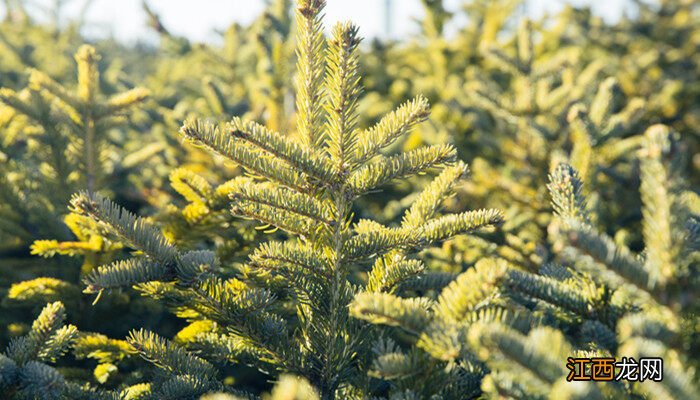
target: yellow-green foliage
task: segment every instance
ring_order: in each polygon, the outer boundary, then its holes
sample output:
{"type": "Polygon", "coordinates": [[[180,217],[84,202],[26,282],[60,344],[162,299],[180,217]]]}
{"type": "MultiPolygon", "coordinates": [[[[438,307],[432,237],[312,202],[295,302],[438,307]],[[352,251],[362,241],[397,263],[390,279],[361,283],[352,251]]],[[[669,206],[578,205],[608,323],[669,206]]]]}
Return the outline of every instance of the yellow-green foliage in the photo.
{"type": "Polygon", "coordinates": [[[0,323],[0,397],[15,399],[389,399],[698,399],[700,254],[699,137],[700,10],[693,0],[639,1],[633,14],[608,23],[585,8],[567,6],[558,14],[534,20],[523,17],[519,0],[466,0],[453,10],[442,0],[420,0],[424,13],[413,36],[363,42],[358,27],[346,21],[324,31],[324,9],[328,0],[272,0],[250,25],[234,23],[221,34],[221,45],[192,43],[162,21],[154,4],[142,2],[149,24],[161,39],[158,47],[126,46],[110,40],[89,41],[80,35],[83,20],[37,23],[24,1],[6,1],[7,17],[0,25],[0,323]],[[663,357],[662,382],[566,382],[568,357],[663,357]]]}

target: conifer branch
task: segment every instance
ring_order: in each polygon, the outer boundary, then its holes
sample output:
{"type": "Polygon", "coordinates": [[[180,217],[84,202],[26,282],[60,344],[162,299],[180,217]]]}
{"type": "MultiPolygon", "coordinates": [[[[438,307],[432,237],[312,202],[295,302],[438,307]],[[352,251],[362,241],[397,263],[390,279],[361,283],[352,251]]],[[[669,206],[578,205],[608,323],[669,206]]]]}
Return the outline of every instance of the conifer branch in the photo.
{"type": "Polygon", "coordinates": [[[234,181],[235,185],[230,186],[231,190],[229,195],[233,203],[234,209],[239,210],[245,213],[255,204],[277,209],[279,223],[272,223],[277,226],[290,226],[284,220],[288,218],[294,218],[288,214],[293,213],[305,219],[310,219],[329,226],[334,225],[333,215],[328,206],[320,201],[306,194],[296,192],[264,183],[254,183],[251,179],[241,178],[234,181]]]}
{"type": "Polygon", "coordinates": [[[258,247],[250,257],[251,261],[257,266],[263,266],[273,271],[278,264],[286,265],[290,265],[296,268],[300,268],[309,273],[316,275],[330,276],[332,265],[331,261],[326,254],[307,245],[295,242],[267,242],[258,247]]]}
{"type": "Polygon", "coordinates": [[[674,177],[668,165],[668,159],[673,157],[674,146],[670,129],[662,125],[656,125],[649,128],[645,134],[645,140],[641,165],[641,181],[640,192],[643,205],[643,234],[646,246],[645,267],[651,274],[651,279],[662,286],[675,279],[680,270],[679,259],[681,255],[684,234],[682,230],[682,222],[677,219],[685,217],[678,214],[674,177]]]}
{"type": "Polygon", "coordinates": [[[577,287],[569,284],[561,283],[551,279],[515,270],[511,270],[504,282],[505,288],[514,289],[520,293],[540,299],[586,318],[596,319],[614,328],[618,317],[623,311],[608,305],[610,294],[605,289],[597,287],[592,284],[588,287],[577,287]]]}
{"type": "Polygon", "coordinates": [[[400,229],[393,228],[391,229],[386,228],[380,230],[372,231],[356,235],[347,240],[342,250],[343,255],[348,261],[353,260],[360,260],[384,254],[394,249],[410,245],[413,241],[413,233],[400,229]]]}
{"type": "Polygon", "coordinates": [[[483,360],[497,360],[493,353],[500,353],[510,361],[530,372],[534,377],[552,385],[566,374],[565,363],[561,362],[572,354],[571,347],[560,331],[547,327],[535,328],[527,337],[515,332],[495,323],[477,325],[470,330],[469,342],[483,360]]]}
{"type": "Polygon", "coordinates": [[[101,334],[81,333],[77,338],[73,346],[72,352],[77,359],[91,358],[97,360],[100,364],[111,363],[115,363],[135,353],[135,351],[126,341],[108,338],[107,336],[101,334]]]}
{"type": "Polygon", "coordinates": [[[472,326],[478,323],[499,323],[521,333],[527,333],[534,327],[542,324],[542,319],[530,311],[516,304],[496,305],[498,304],[490,304],[478,307],[473,311],[467,313],[459,323],[460,326],[472,326]]]}
{"type": "MultiPolygon", "coordinates": [[[[31,376],[26,377],[26,385],[36,385],[39,389],[43,384],[41,380],[53,374],[53,369],[47,370],[42,367],[35,371],[33,366],[40,361],[53,362],[67,351],[77,336],[77,330],[75,326],[69,325],[63,325],[66,317],[64,305],[60,302],[54,302],[46,305],[33,323],[30,331],[24,336],[13,339],[10,343],[5,353],[13,363],[5,361],[6,367],[0,362],[0,368],[5,367],[9,368],[20,373],[20,381],[24,380],[21,375],[31,372],[31,376]],[[13,369],[12,365],[22,368],[20,370],[13,369]]],[[[0,378],[1,382],[6,378],[0,378]]]]}
{"type": "Polygon", "coordinates": [[[181,132],[187,139],[200,144],[240,165],[254,174],[260,175],[300,192],[305,192],[305,182],[301,175],[289,167],[284,163],[280,163],[276,157],[267,156],[261,150],[236,140],[233,136],[223,134],[218,127],[198,120],[189,120],[182,126],[181,132]]]}
{"type": "Polygon", "coordinates": [[[508,265],[504,261],[482,260],[473,267],[460,275],[442,291],[438,299],[435,309],[436,314],[450,321],[456,322],[463,320],[470,311],[474,310],[477,305],[492,295],[503,277],[509,269],[508,265]]]}
{"type": "Polygon", "coordinates": [[[501,212],[497,210],[480,210],[466,212],[459,214],[451,214],[431,220],[417,229],[401,228],[380,228],[355,235],[348,240],[343,251],[347,256],[349,260],[355,260],[382,255],[394,249],[404,248],[423,247],[435,242],[446,239],[481,228],[500,224],[503,219],[501,212]]]}
{"type": "Polygon", "coordinates": [[[72,325],[67,325],[59,328],[43,345],[45,348],[38,355],[37,359],[46,362],[56,362],[57,359],[65,354],[69,349],[78,335],[78,331],[76,327],[72,325]]]}
{"type": "Polygon", "coordinates": [[[21,365],[31,360],[37,359],[45,348],[46,344],[49,340],[58,330],[63,324],[66,317],[65,308],[61,302],[55,302],[46,305],[33,323],[30,331],[27,335],[14,340],[10,344],[6,354],[11,358],[21,365]]]}
{"type": "Polygon", "coordinates": [[[567,120],[579,131],[584,133],[592,141],[596,140],[600,134],[597,127],[591,120],[588,112],[583,104],[577,103],[571,107],[567,115],[567,120]]]}
{"type": "Polygon", "coordinates": [[[45,136],[52,148],[54,163],[53,167],[57,169],[62,180],[69,181],[69,167],[74,166],[81,173],[88,191],[96,191],[103,184],[101,175],[105,166],[102,156],[106,141],[106,131],[125,122],[121,115],[125,110],[143,102],[150,95],[147,89],[135,88],[123,93],[116,94],[109,99],[103,99],[100,95],[100,80],[98,64],[100,57],[92,46],[82,45],[75,55],[78,72],[78,85],[75,93],[69,91],[46,74],[34,69],[30,69],[29,87],[33,102],[30,108],[15,104],[17,111],[25,113],[46,131],[45,136]],[[70,156],[67,161],[65,157],[67,152],[70,156]]]}
{"type": "Polygon", "coordinates": [[[354,193],[358,195],[362,194],[377,188],[393,180],[405,178],[414,175],[423,173],[435,167],[455,161],[456,151],[454,147],[450,145],[437,145],[433,146],[423,147],[394,156],[381,158],[358,169],[350,175],[348,182],[354,193]]]}
{"type": "Polygon", "coordinates": [[[208,297],[212,303],[218,303],[217,308],[227,316],[231,318],[257,312],[265,309],[271,305],[275,300],[275,296],[267,289],[251,288],[246,286],[242,282],[235,280],[223,281],[219,279],[210,279],[200,283],[199,293],[208,297]]]}
{"type": "Polygon", "coordinates": [[[424,272],[425,268],[424,264],[418,260],[408,260],[397,254],[392,255],[391,252],[389,255],[377,258],[369,274],[366,289],[369,292],[386,292],[392,294],[400,288],[401,284],[414,277],[418,276],[424,272]]]}
{"type": "Polygon", "coordinates": [[[167,270],[162,264],[146,259],[142,259],[132,258],[132,259],[116,261],[109,265],[99,267],[90,272],[84,279],[84,283],[86,284],[85,293],[98,293],[106,289],[113,289],[132,286],[141,283],[159,280],[166,280],[169,274],[167,270]]]}
{"type": "Polygon", "coordinates": [[[39,255],[47,258],[55,256],[56,254],[72,256],[82,255],[86,252],[91,251],[100,250],[95,248],[95,244],[87,242],[61,242],[54,240],[35,240],[31,246],[31,254],[35,255],[39,255]]]}
{"type": "Polygon", "coordinates": [[[613,239],[606,235],[595,231],[592,227],[582,224],[575,220],[567,219],[565,222],[566,226],[563,231],[567,238],[569,245],[573,247],[579,254],[591,257],[594,261],[605,266],[627,281],[644,290],[650,289],[653,285],[649,271],[634,256],[628,248],[616,245],[613,239]]]}
{"type": "Polygon", "coordinates": [[[186,350],[170,342],[151,332],[143,330],[131,331],[127,341],[138,353],[142,357],[163,369],[172,373],[180,375],[188,375],[206,377],[210,379],[215,376],[216,372],[215,368],[208,362],[187,352],[186,350]]]}
{"type": "MultiPolygon", "coordinates": [[[[31,69],[30,71],[29,82],[30,88],[38,91],[42,89],[60,101],[66,103],[72,110],[79,110],[82,104],[81,100],[69,92],[57,82],[42,72],[37,70],[31,69]]],[[[76,117],[78,124],[81,121],[76,117]]]]}
{"type": "Polygon", "coordinates": [[[0,88],[0,102],[1,102],[23,114],[35,120],[41,119],[41,117],[35,108],[20,94],[11,89],[5,88],[0,88]]]}
{"type": "MultiPolygon", "coordinates": [[[[466,325],[446,321],[437,316],[435,317],[423,329],[415,346],[420,349],[437,360],[446,361],[466,360],[474,357],[469,354],[468,348],[465,346],[466,340],[466,325]]],[[[471,312],[466,316],[472,316],[477,312],[471,312]]]]}
{"type": "Polygon", "coordinates": [[[325,84],[328,92],[328,101],[326,105],[327,121],[327,150],[335,167],[336,173],[344,174],[355,161],[357,144],[357,102],[360,92],[360,82],[358,58],[358,47],[361,39],[358,35],[358,28],[350,23],[339,23],[333,29],[327,53],[328,71],[325,84]]]}
{"type": "Polygon", "coordinates": [[[297,169],[318,180],[323,181],[331,181],[336,178],[332,172],[332,166],[328,160],[323,155],[318,153],[311,148],[300,145],[281,135],[270,131],[265,127],[254,122],[245,122],[239,118],[235,118],[227,125],[227,129],[233,137],[238,137],[254,145],[279,158],[297,169]]]}
{"type": "Polygon", "coordinates": [[[80,291],[78,287],[69,282],[54,278],[46,277],[40,277],[35,279],[14,283],[10,287],[3,302],[10,304],[42,304],[51,303],[59,300],[66,304],[74,304],[80,296],[80,291]]]}
{"type": "Polygon", "coordinates": [[[441,291],[455,279],[457,275],[452,273],[442,272],[431,272],[425,272],[414,277],[409,278],[402,282],[399,288],[401,292],[409,291],[424,292],[433,291],[437,293],[441,291]]]}
{"type": "Polygon", "coordinates": [[[75,57],[78,67],[78,95],[82,101],[89,103],[93,102],[99,85],[99,73],[97,69],[97,63],[101,58],[96,52],[94,48],[90,46],[85,45],[80,47],[75,57]]]}
{"type": "Polygon", "coordinates": [[[368,160],[377,155],[381,149],[391,145],[395,140],[405,135],[416,125],[426,120],[430,112],[429,104],[426,98],[422,96],[419,96],[414,99],[403,104],[396,110],[383,117],[379,123],[359,135],[357,141],[357,147],[356,164],[358,167],[362,165],[368,160]]]}
{"type": "Polygon", "coordinates": [[[534,49],[533,30],[532,21],[525,17],[518,26],[517,37],[518,62],[522,70],[529,71],[533,62],[534,54],[534,49]]]}
{"type": "Polygon", "coordinates": [[[234,335],[222,335],[210,332],[208,333],[200,333],[187,344],[188,349],[197,353],[206,353],[212,360],[224,363],[243,363],[253,365],[267,358],[267,353],[258,349],[249,341],[234,335]]]}
{"type": "Polygon", "coordinates": [[[471,232],[477,229],[489,226],[499,226],[503,221],[503,215],[500,210],[490,209],[471,211],[456,214],[449,214],[429,221],[420,227],[419,232],[419,241],[425,243],[433,243],[453,237],[460,234],[471,232]]]}
{"type": "Polygon", "coordinates": [[[240,198],[231,208],[231,213],[236,216],[241,216],[264,223],[260,229],[266,229],[267,232],[273,232],[277,229],[281,229],[287,232],[299,235],[311,235],[320,233],[323,227],[319,222],[311,218],[294,213],[288,212],[283,212],[278,208],[259,201],[248,201],[240,198]],[[267,230],[270,227],[274,228],[267,230]]]}
{"type": "Polygon", "coordinates": [[[187,200],[193,203],[207,203],[209,199],[213,197],[214,191],[210,184],[202,177],[196,174],[190,170],[185,168],[179,168],[172,171],[169,176],[171,185],[171,187],[175,190],[187,200]]]}
{"type": "Polygon", "coordinates": [[[527,72],[523,70],[523,65],[519,61],[519,60],[507,54],[502,50],[494,46],[488,48],[484,50],[485,55],[488,56],[489,60],[497,64],[499,68],[510,73],[515,76],[520,76],[527,72]]]}
{"type": "Polygon", "coordinates": [[[150,91],[144,88],[135,88],[116,95],[107,100],[103,110],[96,114],[96,118],[100,118],[117,114],[131,107],[136,104],[141,103],[147,99],[150,95],[150,91]]]}
{"type": "Polygon", "coordinates": [[[22,388],[21,393],[29,398],[36,398],[59,399],[66,387],[67,383],[63,375],[54,368],[42,363],[35,361],[28,361],[19,374],[19,386],[22,388]]]}
{"type": "Polygon", "coordinates": [[[19,372],[19,370],[15,361],[3,354],[0,354],[0,389],[5,390],[16,382],[19,372]]]}
{"type": "Polygon", "coordinates": [[[281,376],[272,392],[271,400],[283,400],[291,398],[293,399],[297,399],[320,400],[320,397],[316,389],[305,379],[286,374],[281,376]]]}
{"type": "Polygon", "coordinates": [[[218,389],[219,384],[215,384],[207,379],[206,377],[187,374],[175,375],[162,383],[160,389],[156,395],[156,397],[165,398],[197,398],[213,390],[218,389]]]}
{"type": "Polygon", "coordinates": [[[386,293],[366,293],[358,293],[350,307],[350,313],[353,317],[365,320],[374,324],[378,324],[399,327],[415,336],[419,335],[429,321],[430,317],[429,311],[431,304],[430,300],[423,298],[411,298],[405,299],[386,293]]]}
{"type": "Polygon", "coordinates": [[[387,352],[377,355],[372,364],[372,369],[367,373],[373,377],[389,380],[410,379],[418,375],[425,366],[423,364],[425,360],[420,355],[418,352],[413,351],[407,354],[397,349],[393,352],[387,352]]]}
{"type": "Polygon", "coordinates": [[[109,229],[132,247],[143,252],[157,262],[168,264],[175,260],[177,252],[160,233],[157,228],[153,227],[144,219],[138,217],[98,194],[84,192],[73,196],[71,203],[72,211],[89,217],[102,224],[106,225],[109,229]]]}
{"type": "MultiPolygon", "coordinates": [[[[259,399],[235,389],[262,375],[277,382],[268,398],[417,400],[495,398],[696,398],[696,387],[698,251],[700,247],[700,201],[692,175],[687,187],[680,174],[691,169],[683,155],[697,153],[696,85],[686,72],[693,70],[697,19],[690,1],[667,1],[657,10],[640,5],[639,19],[601,25],[587,13],[563,12],[551,30],[546,22],[524,20],[516,30],[505,29],[518,0],[478,1],[465,7],[470,24],[453,37],[444,35],[449,16],[443,0],[424,0],[423,41],[372,43],[369,62],[359,71],[360,39],[356,26],[339,23],[326,42],[321,21],[326,0],[296,0],[297,41],[289,39],[291,0],[270,0],[266,12],[248,28],[235,24],[224,34],[224,49],[192,45],[163,32],[163,50],[179,57],[147,57],[165,64],[152,82],[160,94],[122,130],[127,109],[145,100],[149,92],[139,88],[120,93],[115,89],[129,85],[128,71],[108,70],[118,81],[100,81],[101,59],[92,46],[79,47],[77,90],[67,90],[65,64],[31,71],[26,90],[0,89],[0,263],[31,265],[0,277],[1,306],[22,306],[18,311],[0,313],[0,325],[10,322],[0,341],[16,335],[0,358],[0,394],[19,399],[192,399],[211,400],[259,399]],[[565,381],[567,357],[662,357],[664,381],[600,384],[565,381]],[[130,286],[156,302],[116,293],[93,311],[84,310],[78,286],[58,278],[37,278],[17,283],[15,277],[34,274],[36,263],[21,259],[32,241],[32,254],[84,256],[79,275],[88,294],[130,286]],[[126,341],[66,326],[65,310],[80,309],[78,323],[113,335],[124,320],[100,321],[108,307],[133,310],[167,331],[161,305],[188,324],[170,341],[149,331],[133,331],[126,341]],[[223,119],[237,114],[228,124],[211,125],[201,120],[184,122],[184,138],[235,163],[242,170],[205,170],[221,161],[202,161],[199,152],[173,150],[163,133],[183,112],[223,119]],[[468,167],[456,158],[458,150],[473,159],[475,181],[458,192],[476,194],[474,199],[450,199],[468,167]],[[162,182],[164,168],[180,160],[190,164],[170,174],[171,186],[186,202],[171,203],[168,190],[144,188],[162,182]],[[153,215],[163,229],[95,194],[104,190],[153,215]],[[55,215],[76,182],[89,190],[73,197],[67,232],[55,215]],[[148,161],[135,191],[125,187],[124,174],[142,161],[148,161]],[[149,127],[160,140],[122,158],[121,145],[130,151],[149,127]],[[49,302],[35,321],[10,321],[27,307],[49,302]],[[296,44],[296,94],[287,88],[289,53],[296,44]],[[429,117],[428,97],[435,102],[433,127],[401,140],[429,117]],[[385,94],[401,99],[424,91],[389,114],[385,94]],[[641,124],[662,120],[685,134],[677,138],[670,128],[655,125],[639,136],[641,124]],[[360,72],[366,73],[372,92],[361,103],[360,72]],[[154,375],[143,370],[136,353],[160,367],[154,375]],[[255,228],[273,234],[271,242],[258,243],[255,228]],[[592,48],[598,58],[585,66],[583,50],[592,48]],[[639,43],[663,43],[661,51],[646,51],[639,43]],[[284,117],[290,99],[296,100],[296,116],[284,117]],[[482,50],[505,34],[505,47],[482,50]],[[76,241],[43,240],[73,232],[76,241]],[[609,65],[615,66],[615,78],[599,78],[609,65]],[[442,137],[453,137],[455,145],[433,145],[442,137]],[[58,360],[71,347],[77,361],[58,360]],[[627,197],[640,181],[640,199],[627,197]],[[439,168],[438,178],[415,177],[439,168]],[[501,203],[506,212],[485,208],[492,202],[501,203]],[[469,212],[461,206],[473,200],[478,209],[469,212]],[[413,179],[388,190],[389,185],[403,178],[413,179]],[[484,228],[477,237],[455,237],[484,228]],[[388,193],[356,199],[384,188],[388,193]],[[212,75],[197,78],[197,66],[212,75]],[[621,103],[622,89],[633,97],[621,103]],[[541,202],[548,190],[552,206],[541,202]],[[221,372],[236,374],[219,382],[221,372]]],[[[46,34],[40,25],[0,31],[0,45],[11,55],[0,79],[7,86],[22,80],[13,63],[40,65],[55,58],[31,41],[50,37],[69,45],[76,35],[46,34]],[[26,32],[30,44],[15,43],[26,32]]],[[[76,273],[53,271],[51,276],[76,277],[76,273]]]]}
{"type": "Polygon", "coordinates": [[[324,41],[321,22],[323,10],[326,4],[325,0],[300,0],[296,9],[296,18],[298,30],[297,39],[297,90],[296,104],[297,112],[297,130],[306,146],[313,149],[318,148],[323,141],[322,129],[323,109],[322,103],[324,67],[323,53],[324,41]]]}
{"type": "Polygon", "coordinates": [[[619,96],[620,89],[617,80],[614,78],[608,78],[601,83],[595,96],[591,103],[590,114],[589,113],[591,121],[597,126],[604,127],[608,125],[610,118],[615,107],[616,97],[619,96]]]}
{"type": "Polygon", "coordinates": [[[150,383],[139,383],[123,388],[119,393],[120,398],[124,398],[130,400],[132,399],[137,400],[146,399],[150,396],[155,395],[152,390],[154,385],[150,383]]]}
{"type": "Polygon", "coordinates": [[[552,203],[556,213],[563,218],[572,218],[583,223],[589,223],[589,217],[586,205],[586,200],[583,194],[583,183],[579,177],[577,171],[567,164],[559,164],[554,171],[549,177],[550,182],[547,186],[552,198],[552,203]]]}
{"type": "Polygon", "coordinates": [[[434,217],[442,202],[451,194],[452,190],[459,180],[467,174],[468,170],[467,165],[460,161],[455,164],[444,169],[441,174],[437,177],[425,188],[407,211],[403,217],[402,226],[406,228],[415,228],[425,223],[434,217]]]}
{"type": "Polygon", "coordinates": [[[563,224],[562,230],[567,242],[579,254],[590,256],[593,260],[604,265],[629,282],[644,290],[650,290],[654,284],[650,272],[631,252],[626,246],[619,246],[608,236],[598,232],[590,225],[582,190],[583,185],[576,171],[568,165],[561,163],[550,177],[549,189],[552,197],[553,205],[563,224]]]}
{"type": "Polygon", "coordinates": [[[180,255],[174,268],[174,272],[176,275],[179,283],[187,286],[194,285],[218,270],[219,265],[219,261],[213,251],[205,250],[192,250],[180,255]]]}

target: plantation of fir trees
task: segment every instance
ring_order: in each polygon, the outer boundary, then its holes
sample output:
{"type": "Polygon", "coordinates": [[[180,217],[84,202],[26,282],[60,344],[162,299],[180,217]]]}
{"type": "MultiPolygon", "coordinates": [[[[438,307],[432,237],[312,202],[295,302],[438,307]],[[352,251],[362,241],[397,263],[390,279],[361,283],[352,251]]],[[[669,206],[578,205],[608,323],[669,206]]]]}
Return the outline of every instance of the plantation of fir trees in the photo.
{"type": "Polygon", "coordinates": [[[6,0],[0,30],[0,399],[241,400],[700,399],[700,3],[693,0],[632,1],[625,15],[611,22],[583,6],[566,5],[559,13],[535,18],[522,12],[525,0],[415,0],[423,8],[410,33],[390,38],[363,39],[363,27],[349,20],[331,24],[325,16],[329,0],[270,0],[251,23],[232,22],[215,43],[199,43],[182,36],[160,16],[166,2],[142,3],[144,21],[159,39],[153,45],[87,36],[83,18],[46,21],[27,0],[6,0]]]}

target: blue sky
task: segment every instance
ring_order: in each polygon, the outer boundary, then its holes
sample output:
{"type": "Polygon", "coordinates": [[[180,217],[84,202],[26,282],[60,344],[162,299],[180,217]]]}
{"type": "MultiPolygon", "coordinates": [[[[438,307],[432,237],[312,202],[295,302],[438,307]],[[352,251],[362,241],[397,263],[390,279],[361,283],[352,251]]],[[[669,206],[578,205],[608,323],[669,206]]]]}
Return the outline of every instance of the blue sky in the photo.
{"type": "MultiPolygon", "coordinates": [[[[209,41],[216,40],[215,29],[223,30],[233,21],[247,22],[252,20],[264,7],[265,1],[261,0],[149,0],[150,6],[160,14],[164,24],[173,32],[196,41],[209,41]]],[[[141,9],[141,0],[94,0],[86,19],[90,23],[88,33],[93,35],[102,36],[113,34],[118,38],[128,42],[138,40],[155,41],[154,34],[145,27],[145,16],[141,9]]],[[[329,0],[326,12],[328,26],[335,21],[350,19],[359,25],[363,36],[372,37],[384,34],[383,0],[329,0]]],[[[537,16],[545,12],[555,12],[568,3],[579,5],[591,5],[595,13],[609,19],[613,20],[630,10],[629,0],[528,0],[527,5],[527,13],[537,16]]],[[[416,27],[413,18],[421,15],[420,0],[393,0],[393,29],[395,37],[414,31],[416,27]]],[[[66,4],[64,16],[76,15],[85,0],[64,0],[66,4]]],[[[457,9],[464,0],[445,0],[448,8],[457,9]]],[[[55,0],[34,0],[37,4],[52,5],[55,0]]]]}

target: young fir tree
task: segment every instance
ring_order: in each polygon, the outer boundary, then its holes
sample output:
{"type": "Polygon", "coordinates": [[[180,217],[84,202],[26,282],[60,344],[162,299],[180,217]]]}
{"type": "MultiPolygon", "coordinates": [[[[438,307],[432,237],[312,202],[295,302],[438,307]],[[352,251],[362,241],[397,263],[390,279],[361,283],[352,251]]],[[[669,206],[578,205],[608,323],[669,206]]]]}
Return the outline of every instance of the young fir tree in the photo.
{"type": "Polygon", "coordinates": [[[370,356],[365,323],[349,318],[348,307],[354,295],[362,290],[388,290],[423,273],[421,261],[410,258],[416,251],[448,238],[502,222],[497,210],[480,210],[440,216],[437,211],[452,187],[466,172],[466,166],[455,160],[455,149],[448,145],[435,145],[393,155],[383,154],[382,150],[428,116],[428,103],[420,97],[400,107],[367,130],[357,128],[357,103],[360,92],[358,68],[358,28],[346,22],[336,25],[327,44],[322,35],[321,14],[326,2],[319,0],[303,0],[297,5],[298,43],[297,131],[299,143],[256,123],[236,118],[221,127],[200,121],[188,121],[181,129],[186,138],[225,157],[243,167],[249,174],[226,184],[230,211],[235,215],[260,221],[267,227],[284,231],[287,240],[265,242],[254,251],[238,278],[223,279],[217,276],[221,267],[213,252],[204,250],[183,251],[172,245],[152,226],[99,195],[83,192],[70,201],[73,211],[93,219],[141,254],[97,269],[85,279],[88,294],[134,285],[144,293],[168,304],[191,323],[187,329],[188,346],[198,350],[198,357],[153,333],[141,330],[132,332],[127,342],[142,356],[161,368],[150,389],[153,397],[193,396],[222,389],[212,362],[249,363],[274,377],[283,372],[307,378],[322,399],[367,397],[375,390],[364,369],[370,356]],[[352,205],[358,197],[400,179],[448,165],[446,169],[417,199],[399,226],[386,226],[370,220],[353,220],[352,205]],[[364,274],[373,263],[368,279],[364,274]]]}
{"type": "Polygon", "coordinates": [[[91,46],[80,47],[75,56],[78,72],[78,85],[74,94],[39,70],[30,70],[29,88],[19,92],[4,88],[0,90],[0,101],[8,107],[9,135],[14,131],[19,135],[28,135],[28,147],[23,155],[20,149],[11,149],[10,160],[2,164],[3,177],[0,183],[3,195],[3,203],[0,207],[3,225],[0,229],[1,234],[17,238],[18,246],[28,246],[33,239],[48,237],[69,238],[59,219],[63,205],[76,189],[83,188],[94,191],[108,186],[105,172],[114,171],[121,166],[114,166],[113,154],[109,154],[108,137],[109,130],[124,123],[123,116],[129,109],[142,102],[149,92],[142,88],[137,88],[106,98],[100,97],[100,82],[98,68],[99,57],[91,46]]]}
{"type": "MultiPolygon", "coordinates": [[[[148,90],[137,88],[109,96],[101,95],[101,91],[114,91],[112,85],[99,78],[99,58],[92,46],[84,45],[76,53],[78,84],[75,91],[67,89],[44,73],[33,69],[29,72],[29,87],[18,92],[5,88],[0,89],[3,116],[2,151],[7,156],[0,163],[0,255],[2,310],[0,321],[4,328],[0,339],[23,333],[27,328],[26,312],[47,303],[61,300],[83,326],[91,329],[100,323],[94,312],[78,313],[81,303],[79,283],[82,276],[98,265],[112,260],[123,246],[104,237],[91,220],[75,215],[64,216],[65,205],[74,191],[82,189],[123,191],[129,176],[143,159],[153,154],[153,146],[145,146],[142,150],[126,155],[114,144],[116,132],[127,129],[125,116],[147,97],[148,90]],[[30,253],[49,257],[58,254],[82,257],[83,265],[64,260],[50,263],[29,257],[30,253]],[[59,240],[41,240],[52,237],[59,240]]],[[[102,326],[109,332],[115,332],[109,328],[113,326],[108,323],[102,326]]],[[[125,303],[123,297],[118,303],[125,303]]]]}

